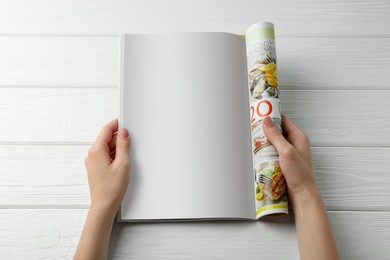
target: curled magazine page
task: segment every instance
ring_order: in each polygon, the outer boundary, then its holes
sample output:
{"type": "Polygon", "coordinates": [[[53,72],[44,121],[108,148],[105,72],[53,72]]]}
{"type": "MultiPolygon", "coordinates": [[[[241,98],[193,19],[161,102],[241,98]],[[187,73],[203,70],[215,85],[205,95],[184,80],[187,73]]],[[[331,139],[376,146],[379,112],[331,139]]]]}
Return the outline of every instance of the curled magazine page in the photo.
{"type": "Polygon", "coordinates": [[[256,217],[258,219],[266,215],[283,214],[288,214],[287,184],[280,167],[278,154],[275,148],[266,137],[263,131],[262,124],[262,120],[269,116],[273,121],[278,130],[282,133],[281,114],[281,105],[279,97],[278,76],[275,42],[275,37],[274,24],[267,22],[259,22],[249,27],[246,34],[248,72],[248,79],[251,120],[253,163],[254,167],[253,172],[253,191],[256,197],[255,201],[256,217]]]}
{"type": "Polygon", "coordinates": [[[225,33],[171,33],[173,34],[129,35],[124,36],[121,96],[122,100],[120,125],[129,129],[132,142],[131,151],[132,170],[130,183],[120,210],[120,221],[146,221],[151,220],[186,219],[255,218],[253,210],[254,199],[252,159],[250,145],[249,105],[248,98],[245,39],[237,35],[225,33]]]}

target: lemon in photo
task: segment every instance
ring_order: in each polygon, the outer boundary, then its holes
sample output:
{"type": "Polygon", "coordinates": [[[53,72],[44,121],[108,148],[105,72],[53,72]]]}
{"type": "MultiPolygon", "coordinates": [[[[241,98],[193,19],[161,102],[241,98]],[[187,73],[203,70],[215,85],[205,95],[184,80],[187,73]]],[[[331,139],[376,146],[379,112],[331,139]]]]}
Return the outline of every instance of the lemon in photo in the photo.
{"type": "Polygon", "coordinates": [[[264,194],[265,193],[261,192],[257,194],[256,193],[256,198],[257,200],[261,200],[263,198],[264,194]]]}
{"type": "Polygon", "coordinates": [[[272,70],[276,70],[276,66],[275,63],[270,63],[265,65],[261,68],[260,69],[264,71],[272,70]]]}
{"type": "Polygon", "coordinates": [[[267,70],[265,71],[266,75],[267,76],[274,76],[275,72],[275,70],[267,70]]]}
{"type": "Polygon", "coordinates": [[[267,77],[267,81],[269,85],[273,86],[277,86],[277,79],[274,77],[267,77]]]}

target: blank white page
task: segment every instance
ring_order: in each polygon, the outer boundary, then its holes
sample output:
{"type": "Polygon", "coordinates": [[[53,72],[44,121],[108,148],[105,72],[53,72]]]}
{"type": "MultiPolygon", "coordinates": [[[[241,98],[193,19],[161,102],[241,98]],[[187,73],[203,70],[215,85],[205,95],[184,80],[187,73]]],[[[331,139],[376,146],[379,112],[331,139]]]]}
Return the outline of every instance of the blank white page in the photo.
{"type": "Polygon", "coordinates": [[[224,33],[177,33],[173,34],[139,35],[125,35],[122,40],[121,103],[120,126],[129,129],[131,140],[131,180],[120,211],[121,221],[136,220],[149,220],[211,218],[254,218],[254,201],[251,151],[245,41],[241,36],[224,33]]]}

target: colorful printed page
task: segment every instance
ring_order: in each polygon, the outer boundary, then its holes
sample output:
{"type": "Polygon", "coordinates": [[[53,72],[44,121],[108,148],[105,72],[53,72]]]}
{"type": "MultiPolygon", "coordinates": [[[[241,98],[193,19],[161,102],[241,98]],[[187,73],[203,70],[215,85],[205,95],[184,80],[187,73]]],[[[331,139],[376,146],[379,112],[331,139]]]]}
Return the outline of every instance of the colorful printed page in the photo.
{"type": "Polygon", "coordinates": [[[232,219],[255,218],[255,194],[253,189],[254,177],[252,160],[250,119],[245,39],[237,35],[225,33],[178,33],[174,34],[140,35],[125,35],[122,39],[120,126],[129,129],[132,141],[131,152],[132,171],[130,183],[119,213],[119,221],[145,221],[177,219],[204,219],[225,218],[232,219]]]}
{"type": "Polygon", "coordinates": [[[256,194],[255,206],[257,219],[269,215],[288,214],[287,184],[279,164],[279,157],[276,149],[266,137],[263,131],[262,122],[264,118],[269,117],[273,120],[274,124],[279,131],[282,132],[282,123],[280,95],[278,84],[278,74],[276,53],[274,24],[267,22],[259,22],[249,27],[246,33],[248,72],[248,79],[249,97],[251,108],[252,147],[253,155],[253,161],[255,177],[254,180],[254,191],[256,194]]]}

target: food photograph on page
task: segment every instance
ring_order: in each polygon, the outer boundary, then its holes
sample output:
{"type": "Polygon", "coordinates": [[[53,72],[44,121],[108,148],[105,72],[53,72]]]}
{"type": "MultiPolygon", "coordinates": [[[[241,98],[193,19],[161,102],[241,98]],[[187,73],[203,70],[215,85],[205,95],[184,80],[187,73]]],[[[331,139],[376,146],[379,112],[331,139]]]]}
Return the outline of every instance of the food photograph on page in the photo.
{"type": "Polygon", "coordinates": [[[270,161],[266,162],[260,163],[255,166],[255,178],[256,200],[256,208],[262,210],[269,205],[277,205],[280,207],[287,206],[287,184],[283,175],[278,161],[270,161]]]}

